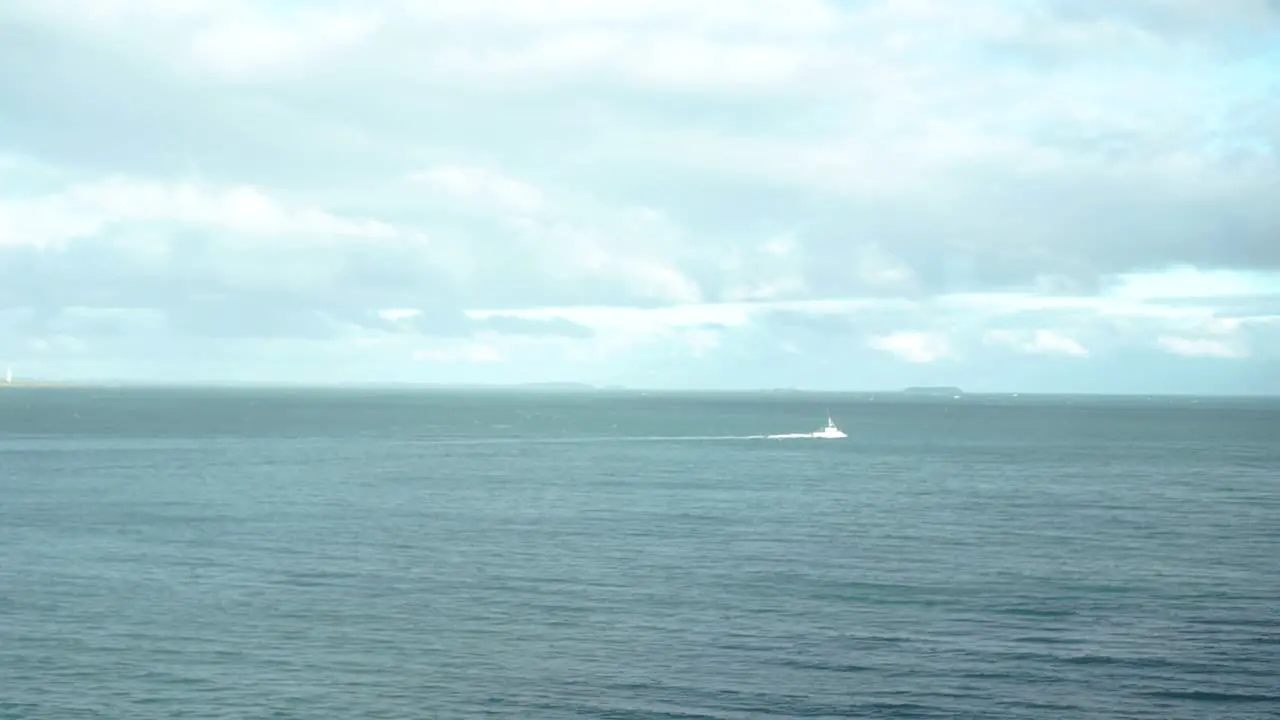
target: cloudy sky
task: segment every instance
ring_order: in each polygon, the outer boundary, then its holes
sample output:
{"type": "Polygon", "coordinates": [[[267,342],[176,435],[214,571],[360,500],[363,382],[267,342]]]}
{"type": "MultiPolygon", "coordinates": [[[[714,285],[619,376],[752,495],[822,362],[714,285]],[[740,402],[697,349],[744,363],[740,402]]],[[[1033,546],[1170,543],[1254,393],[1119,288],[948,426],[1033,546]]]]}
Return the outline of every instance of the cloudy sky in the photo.
{"type": "Polygon", "coordinates": [[[48,379],[498,382],[567,381],[658,387],[896,388],[914,384],[953,384],[977,391],[1280,393],[1280,2],[1272,0],[542,0],[8,0],[0,6],[0,363],[12,362],[16,376],[48,379]]]}

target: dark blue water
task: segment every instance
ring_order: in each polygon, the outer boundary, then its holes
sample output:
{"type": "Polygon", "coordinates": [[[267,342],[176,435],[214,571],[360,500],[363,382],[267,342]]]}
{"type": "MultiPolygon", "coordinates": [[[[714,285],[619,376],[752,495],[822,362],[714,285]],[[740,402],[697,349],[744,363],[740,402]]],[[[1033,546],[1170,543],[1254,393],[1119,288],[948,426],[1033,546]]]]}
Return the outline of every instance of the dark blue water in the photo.
{"type": "Polygon", "coordinates": [[[1053,399],[898,401],[849,396],[661,396],[281,391],[7,390],[0,392],[0,718],[840,718],[1274,718],[1280,704],[1280,405],[1264,402],[1053,399]],[[766,440],[747,436],[812,430],[823,423],[829,406],[849,440],[766,440]]]}

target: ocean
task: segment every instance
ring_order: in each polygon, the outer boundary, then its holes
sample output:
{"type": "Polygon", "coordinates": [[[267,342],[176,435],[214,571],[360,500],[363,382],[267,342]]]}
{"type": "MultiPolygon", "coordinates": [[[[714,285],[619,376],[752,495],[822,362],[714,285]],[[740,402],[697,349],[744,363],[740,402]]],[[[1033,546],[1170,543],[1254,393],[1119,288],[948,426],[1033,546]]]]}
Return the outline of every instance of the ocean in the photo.
{"type": "Polygon", "coordinates": [[[897,395],[229,389],[14,389],[0,390],[0,718],[1028,718],[1276,718],[1280,702],[1280,400],[1016,397],[913,398],[897,395]],[[847,440],[767,439],[759,436],[811,431],[825,424],[829,410],[847,440]]]}

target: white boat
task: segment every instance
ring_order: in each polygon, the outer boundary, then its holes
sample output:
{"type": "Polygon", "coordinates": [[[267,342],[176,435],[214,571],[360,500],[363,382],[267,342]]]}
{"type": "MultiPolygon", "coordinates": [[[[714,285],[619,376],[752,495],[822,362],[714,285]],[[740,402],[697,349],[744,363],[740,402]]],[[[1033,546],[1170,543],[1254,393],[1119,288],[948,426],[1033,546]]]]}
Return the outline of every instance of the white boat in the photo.
{"type": "Polygon", "coordinates": [[[827,439],[836,439],[847,438],[847,435],[836,426],[829,413],[827,426],[812,433],[812,437],[827,439]]]}

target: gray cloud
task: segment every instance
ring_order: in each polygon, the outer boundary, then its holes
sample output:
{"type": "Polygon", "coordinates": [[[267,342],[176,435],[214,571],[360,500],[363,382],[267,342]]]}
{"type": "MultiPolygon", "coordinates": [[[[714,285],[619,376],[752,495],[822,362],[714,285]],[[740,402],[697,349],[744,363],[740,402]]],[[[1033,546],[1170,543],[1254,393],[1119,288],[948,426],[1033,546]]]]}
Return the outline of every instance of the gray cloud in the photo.
{"type": "Polygon", "coordinates": [[[583,339],[593,337],[596,333],[589,327],[560,318],[555,318],[544,320],[536,320],[510,316],[496,315],[475,321],[481,329],[507,335],[549,336],[583,339]]]}
{"type": "MultiPolygon", "coordinates": [[[[1051,13],[1012,32],[1025,47],[1062,53],[1056,68],[984,81],[1008,61],[965,51],[996,40],[986,24],[922,25],[924,34],[953,33],[936,58],[907,56],[910,70],[928,69],[933,84],[879,89],[887,102],[865,101],[838,88],[777,103],[777,92],[656,96],[652,90],[567,71],[560,84],[516,93],[506,81],[453,83],[407,40],[416,21],[387,14],[379,40],[322,60],[323,72],[227,78],[200,74],[179,60],[155,63],[162,46],[153,38],[121,50],[119,30],[74,29],[20,6],[10,10],[0,54],[0,87],[10,101],[0,122],[12,147],[77,166],[175,177],[195,171],[215,180],[277,184],[336,208],[431,229],[457,245],[492,248],[476,281],[495,278],[464,298],[470,304],[632,302],[642,299],[611,282],[509,283],[528,266],[506,227],[424,211],[423,201],[385,178],[438,162],[501,156],[506,170],[534,181],[587,185],[602,199],[665,208],[697,238],[703,249],[676,261],[713,293],[728,291],[714,258],[721,250],[799,227],[809,291],[820,294],[906,292],[877,286],[854,270],[863,243],[876,243],[915,272],[917,292],[1021,286],[1048,274],[1073,292],[1093,289],[1109,273],[1187,262],[1208,267],[1280,267],[1280,213],[1270,196],[1280,180],[1274,158],[1212,159],[1206,123],[1225,124],[1227,136],[1269,131],[1276,142],[1280,102],[1254,94],[1204,107],[1195,100],[1208,92],[1192,71],[1182,80],[1151,64],[1188,34],[1213,48],[1257,48],[1276,21],[1273,5],[1239,1],[1205,14],[1195,3],[1049,3],[1051,13]],[[904,145],[898,153],[872,151],[887,138],[876,105],[891,109],[904,132],[948,122],[988,143],[1016,137],[1024,147],[1000,150],[995,159],[916,171],[930,183],[927,191],[851,198],[839,179],[853,172],[885,183],[935,150],[904,145]],[[752,145],[807,135],[813,142],[792,145],[790,173],[831,171],[830,190],[796,186],[785,173],[768,178],[739,170],[752,162],[752,145]],[[1115,72],[1075,52],[1088,43],[1114,43],[1117,28],[1143,33],[1147,44],[1110,54],[1115,72]],[[802,166],[821,141],[869,144],[847,159],[831,154],[827,168],[802,166]],[[1202,156],[1201,165],[1163,176],[1156,168],[1189,149],[1202,156]],[[700,135],[714,146],[718,138],[730,141],[713,161],[706,146],[685,159],[688,141],[700,135]],[[1059,159],[1031,170],[1036,154],[1059,159]]],[[[410,252],[391,259],[384,250],[343,257],[366,302],[404,302],[422,282],[410,252]]],[[[1209,54],[1197,70],[1222,72],[1209,54]]]]}
{"type": "Polygon", "coordinates": [[[562,318],[534,319],[500,315],[472,318],[457,310],[429,310],[408,318],[399,320],[375,320],[368,323],[368,327],[397,331],[408,331],[429,336],[463,338],[472,337],[484,332],[513,336],[545,336],[584,339],[592,337],[595,333],[591,328],[562,318]]]}
{"type": "Polygon", "coordinates": [[[275,304],[269,300],[261,301],[239,296],[232,299],[189,301],[165,310],[170,329],[179,333],[216,338],[259,339],[326,339],[336,335],[339,329],[333,322],[311,308],[275,304]]]}

